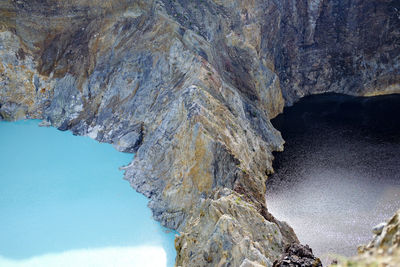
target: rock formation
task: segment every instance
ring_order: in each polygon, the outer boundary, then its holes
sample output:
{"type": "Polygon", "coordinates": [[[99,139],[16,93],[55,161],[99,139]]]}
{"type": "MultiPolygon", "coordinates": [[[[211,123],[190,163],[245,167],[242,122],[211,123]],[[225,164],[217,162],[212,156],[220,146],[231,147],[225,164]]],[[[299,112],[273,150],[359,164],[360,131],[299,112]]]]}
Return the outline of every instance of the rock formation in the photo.
{"type": "Polygon", "coordinates": [[[267,210],[264,198],[266,176],[272,172],[272,152],[282,150],[284,142],[269,120],[281,112],[285,104],[290,105],[304,95],[325,92],[338,92],[355,95],[369,95],[400,92],[400,2],[395,0],[376,1],[368,0],[310,0],[306,1],[274,0],[198,0],[194,1],[140,0],[2,0],[0,4],[0,119],[38,118],[62,130],[69,130],[78,135],[87,135],[100,141],[114,144],[120,151],[136,153],[135,159],[125,169],[125,177],[135,189],[149,198],[154,217],[164,225],[181,233],[176,242],[178,266],[269,266],[282,254],[285,245],[298,240],[288,224],[277,221],[267,210]]]}
{"type": "Polygon", "coordinates": [[[359,247],[359,255],[351,259],[346,259],[337,264],[333,265],[339,267],[346,267],[350,266],[359,267],[375,266],[380,267],[386,266],[387,267],[393,267],[400,266],[400,209],[388,222],[379,225],[373,229],[374,235],[375,233],[373,240],[368,245],[359,247]]]}
{"type": "Polygon", "coordinates": [[[276,260],[273,265],[273,267],[295,267],[299,266],[306,267],[322,267],[321,260],[313,255],[312,250],[308,245],[304,246],[300,244],[294,243],[286,246],[284,253],[279,260],[276,260]]]}

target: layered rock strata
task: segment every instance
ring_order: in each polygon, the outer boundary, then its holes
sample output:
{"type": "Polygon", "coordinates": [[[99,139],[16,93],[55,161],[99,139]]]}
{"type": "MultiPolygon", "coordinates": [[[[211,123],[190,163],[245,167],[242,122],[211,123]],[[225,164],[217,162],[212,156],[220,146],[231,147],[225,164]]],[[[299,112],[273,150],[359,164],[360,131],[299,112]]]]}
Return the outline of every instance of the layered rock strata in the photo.
{"type": "Polygon", "coordinates": [[[180,1],[108,0],[89,1],[33,0],[5,0],[0,3],[0,119],[11,120],[36,117],[62,130],[69,130],[78,135],[87,135],[102,142],[113,143],[118,150],[137,154],[132,163],[125,167],[125,177],[135,189],[149,198],[154,217],[164,225],[181,232],[176,241],[177,266],[269,266],[282,254],[285,244],[298,241],[289,225],[275,219],[267,210],[264,198],[266,176],[272,172],[272,152],[282,150],[284,142],[269,120],[281,112],[285,104],[289,105],[304,95],[332,91],[356,95],[366,95],[399,92],[400,6],[399,1],[338,1],[328,0],[291,1],[257,0],[250,1],[228,0],[180,1]]]}

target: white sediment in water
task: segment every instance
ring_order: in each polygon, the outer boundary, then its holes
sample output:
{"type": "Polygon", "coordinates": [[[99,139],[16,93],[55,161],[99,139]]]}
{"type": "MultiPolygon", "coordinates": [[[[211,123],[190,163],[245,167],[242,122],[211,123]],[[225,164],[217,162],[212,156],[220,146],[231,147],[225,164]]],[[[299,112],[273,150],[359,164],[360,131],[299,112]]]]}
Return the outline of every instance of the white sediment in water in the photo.
{"type": "Polygon", "coordinates": [[[86,267],[90,266],[101,267],[137,266],[144,267],[167,266],[167,256],[164,249],[160,247],[118,247],[95,249],[86,249],[74,250],[57,253],[46,254],[39,256],[35,256],[31,258],[18,260],[10,259],[0,256],[0,266],[9,267],[43,267],[47,266],[68,267],[86,267]]]}

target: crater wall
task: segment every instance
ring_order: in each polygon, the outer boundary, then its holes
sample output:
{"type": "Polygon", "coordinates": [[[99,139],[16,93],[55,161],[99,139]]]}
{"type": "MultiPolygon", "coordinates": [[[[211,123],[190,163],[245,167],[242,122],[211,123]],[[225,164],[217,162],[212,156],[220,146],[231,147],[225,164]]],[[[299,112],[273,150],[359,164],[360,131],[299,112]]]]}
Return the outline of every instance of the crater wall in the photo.
{"type": "Polygon", "coordinates": [[[290,105],[304,95],[331,91],[355,95],[370,95],[399,92],[400,8],[398,1],[336,1],[330,0],[288,1],[263,0],[151,1],[133,0],[63,1],[53,0],[17,1],[8,0],[0,2],[0,119],[38,118],[62,130],[71,130],[74,134],[87,135],[102,142],[113,143],[118,150],[136,153],[135,159],[125,168],[125,177],[135,189],[150,198],[150,205],[155,219],[181,233],[176,242],[178,255],[176,264],[180,266],[270,266],[283,252],[285,243],[298,242],[294,232],[287,224],[277,221],[267,210],[264,197],[266,176],[272,172],[272,152],[282,150],[284,141],[269,121],[283,110],[284,105],[290,105]]]}

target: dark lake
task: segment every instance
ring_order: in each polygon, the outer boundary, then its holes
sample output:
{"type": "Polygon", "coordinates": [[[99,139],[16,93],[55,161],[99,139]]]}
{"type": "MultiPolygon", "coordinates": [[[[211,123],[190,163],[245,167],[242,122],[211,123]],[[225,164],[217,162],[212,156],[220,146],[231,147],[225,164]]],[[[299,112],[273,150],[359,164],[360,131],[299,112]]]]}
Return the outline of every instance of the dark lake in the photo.
{"type": "Polygon", "coordinates": [[[372,238],[371,227],[390,218],[400,207],[400,95],[379,96],[366,98],[332,94],[307,96],[291,107],[285,108],[284,112],[271,122],[280,131],[286,142],[284,152],[275,154],[274,168],[276,173],[267,180],[267,205],[271,213],[281,220],[287,221],[294,229],[302,243],[310,245],[316,255],[322,258],[325,264],[330,262],[329,254],[340,254],[348,256],[356,254],[358,245],[368,243],[372,238]]]}

